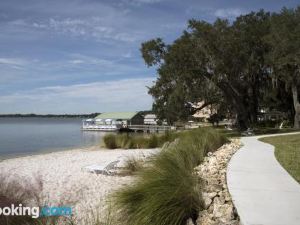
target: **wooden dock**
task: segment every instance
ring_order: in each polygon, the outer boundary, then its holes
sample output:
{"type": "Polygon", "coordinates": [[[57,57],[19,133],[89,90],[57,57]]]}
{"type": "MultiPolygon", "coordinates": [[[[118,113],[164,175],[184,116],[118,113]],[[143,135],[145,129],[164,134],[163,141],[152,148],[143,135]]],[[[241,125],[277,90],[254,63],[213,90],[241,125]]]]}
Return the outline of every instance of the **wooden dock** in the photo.
{"type": "Polygon", "coordinates": [[[128,129],[135,132],[139,132],[152,133],[164,132],[172,130],[172,128],[171,126],[161,125],[128,125],[128,129]]]}
{"type": "Polygon", "coordinates": [[[104,125],[97,125],[87,126],[83,125],[81,129],[84,131],[110,131],[119,132],[117,131],[124,132],[137,132],[152,133],[165,132],[174,129],[174,127],[162,125],[129,125],[125,127],[120,127],[104,125]]]}

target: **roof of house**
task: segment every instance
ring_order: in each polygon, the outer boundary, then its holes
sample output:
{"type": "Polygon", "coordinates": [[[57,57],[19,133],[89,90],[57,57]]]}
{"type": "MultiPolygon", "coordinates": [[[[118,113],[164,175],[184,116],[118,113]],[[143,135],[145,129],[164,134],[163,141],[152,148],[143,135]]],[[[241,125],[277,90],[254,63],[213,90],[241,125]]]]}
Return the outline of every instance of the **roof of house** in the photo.
{"type": "Polygon", "coordinates": [[[108,113],[103,113],[97,116],[95,119],[118,119],[129,120],[133,118],[134,116],[138,114],[138,112],[106,112],[108,113]]]}

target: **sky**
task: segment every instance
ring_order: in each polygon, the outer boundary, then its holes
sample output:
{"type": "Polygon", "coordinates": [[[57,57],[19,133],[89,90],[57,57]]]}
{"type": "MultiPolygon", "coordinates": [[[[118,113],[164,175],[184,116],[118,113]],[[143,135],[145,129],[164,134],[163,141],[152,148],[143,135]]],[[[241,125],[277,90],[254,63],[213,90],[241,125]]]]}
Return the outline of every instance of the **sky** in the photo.
{"type": "Polygon", "coordinates": [[[41,114],[84,113],[118,111],[134,111],[151,109],[152,103],[152,98],[147,92],[147,87],[151,86],[156,78],[155,68],[148,68],[142,58],[139,50],[142,42],[158,37],[169,43],[175,40],[186,27],[188,20],[192,18],[212,22],[218,17],[233,20],[236,16],[263,8],[268,11],[279,11],[283,6],[294,7],[300,4],[300,0],[254,0],[250,1],[224,0],[212,0],[208,1],[198,0],[25,0],[0,0],[0,114],[13,113],[36,113],[41,114]]]}

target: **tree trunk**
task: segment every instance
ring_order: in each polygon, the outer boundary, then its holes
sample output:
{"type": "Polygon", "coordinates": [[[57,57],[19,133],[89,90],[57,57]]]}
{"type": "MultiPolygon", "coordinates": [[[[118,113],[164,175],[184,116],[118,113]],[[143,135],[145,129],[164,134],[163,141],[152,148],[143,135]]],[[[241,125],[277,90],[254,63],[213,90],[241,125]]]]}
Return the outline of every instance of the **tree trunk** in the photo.
{"type": "Polygon", "coordinates": [[[249,111],[248,111],[244,101],[243,96],[239,93],[229,84],[225,82],[218,82],[217,85],[223,92],[229,103],[230,102],[231,103],[237,114],[237,120],[238,126],[240,130],[246,130],[248,127],[249,129],[249,111]]]}
{"type": "Polygon", "coordinates": [[[247,105],[246,105],[244,100],[244,96],[229,83],[231,82],[222,81],[222,80],[217,82],[213,81],[212,80],[212,75],[208,73],[203,75],[207,78],[207,79],[212,81],[223,93],[229,104],[230,103],[237,115],[237,120],[238,126],[240,130],[245,130],[250,127],[249,112],[247,105]]]}
{"type": "Polygon", "coordinates": [[[251,122],[254,124],[258,123],[257,122],[258,108],[259,102],[258,98],[259,98],[259,85],[258,79],[255,79],[254,85],[252,85],[252,94],[250,98],[251,98],[251,106],[250,104],[251,112],[251,122]]]}
{"type": "Polygon", "coordinates": [[[294,127],[295,129],[299,129],[299,125],[300,109],[300,104],[298,98],[298,93],[297,86],[296,84],[292,84],[292,88],[291,86],[292,91],[293,101],[295,113],[294,120],[294,127]]]}

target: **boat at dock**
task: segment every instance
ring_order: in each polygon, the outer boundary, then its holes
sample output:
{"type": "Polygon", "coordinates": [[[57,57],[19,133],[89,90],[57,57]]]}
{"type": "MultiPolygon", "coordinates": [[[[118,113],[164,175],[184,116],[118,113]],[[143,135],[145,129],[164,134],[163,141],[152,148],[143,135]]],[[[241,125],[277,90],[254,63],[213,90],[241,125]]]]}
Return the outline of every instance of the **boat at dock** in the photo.
{"type": "Polygon", "coordinates": [[[132,132],[147,132],[145,133],[161,132],[171,130],[172,128],[171,126],[163,125],[156,125],[156,117],[154,118],[152,114],[148,117],[143,115],[139,112],[114,112],[112,113],[103,113],[94,118],[86,119],[82,121],[82,130],[87,131],[109,131],[132,132]]]}
{"type": "Polygon", "coordinates": [[[82,130],[87,131],[110,131],[115,132],[113,131],[122,132],[144,132],[146,133],[163,132],[175,129],[174,127],[168,126],[160,125],[162,126],[156,125],[146,125],[148,124],[140,125],[127,125],[125,126],[121,124],[116,124],[106,125],[104,124],[100,125],[88,123],[88,124],[84,121],[82,126],[82,130]]]}

